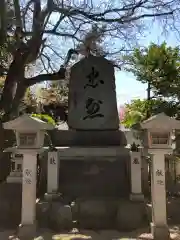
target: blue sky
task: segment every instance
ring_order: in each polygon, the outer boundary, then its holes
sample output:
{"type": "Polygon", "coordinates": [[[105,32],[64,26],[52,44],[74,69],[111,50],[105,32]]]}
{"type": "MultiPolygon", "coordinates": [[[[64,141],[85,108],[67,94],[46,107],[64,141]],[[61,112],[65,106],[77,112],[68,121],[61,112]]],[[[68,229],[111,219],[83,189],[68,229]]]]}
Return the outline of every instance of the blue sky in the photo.
{"type": "MultiPolygon", "coordinates": [[[[118,106],[129,102],[133,99],[138,98],[144,98],[146,97],[146,93],[147,85],[141,83],[137,81],[133,74],[121,71],[117,72],[116,73],[116,89],[118,106]]],[[[160,43],[164,41],[166,41],[168,45],[175,46],[179,45],[176,37],[174,33],[172,32],[167,34],[169,35],[165,36],[159,36],[158,33],[158,26],[156,26],[146,39],[141,41],[142,45],[144,46],[148,46],[151,42],[160,43]]]]}

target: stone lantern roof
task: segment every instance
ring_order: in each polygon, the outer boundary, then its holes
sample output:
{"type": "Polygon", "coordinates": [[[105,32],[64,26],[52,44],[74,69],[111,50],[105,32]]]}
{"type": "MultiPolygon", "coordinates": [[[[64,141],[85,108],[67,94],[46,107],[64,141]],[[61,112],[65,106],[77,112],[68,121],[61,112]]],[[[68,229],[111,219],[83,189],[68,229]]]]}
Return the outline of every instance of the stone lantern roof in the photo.
{"type": "Polygon", "coordinates": [[[164,113],[160,113],[158,114],[153,116],[141,123],[141,125],[142,129],[161,130],[165,130],[180,129],[180,121],[179,121],[174,118],[168,116],[164,113]]]}
{"type": "Polygon", "coordinates": [[[54,129],[54,125],[43,121],[37,118],[30,116],[32,115],[25,114],[15,119],[5,123],[3,123],[3,127],[6,129],[14,130],[19,131],[17,130],[22,131],[22,130],[24,131],[41,130],[50,130],[54,129]]]}

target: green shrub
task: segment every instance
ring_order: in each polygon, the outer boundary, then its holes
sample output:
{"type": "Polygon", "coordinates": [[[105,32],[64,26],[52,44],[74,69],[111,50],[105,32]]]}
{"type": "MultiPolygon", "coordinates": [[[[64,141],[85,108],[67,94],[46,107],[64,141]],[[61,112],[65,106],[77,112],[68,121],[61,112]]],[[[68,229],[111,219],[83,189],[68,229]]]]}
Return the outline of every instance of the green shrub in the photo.
{"type": "Polygon", "coordinates": [[[32,117],[38,118],[43,121],[49,123],[54,124],[52,125],[56,125],[56,123],[54,119],[50,116],[46,114],[31,114],[32,117]]]}

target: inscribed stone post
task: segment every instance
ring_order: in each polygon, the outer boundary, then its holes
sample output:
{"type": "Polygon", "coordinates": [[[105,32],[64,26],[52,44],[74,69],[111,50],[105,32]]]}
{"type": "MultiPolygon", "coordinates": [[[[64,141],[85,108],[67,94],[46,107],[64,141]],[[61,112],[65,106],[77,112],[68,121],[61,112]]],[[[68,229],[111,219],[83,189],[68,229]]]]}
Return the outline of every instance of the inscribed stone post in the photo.
{"type": "Polygon", "coordinates": [[[140,201],[144,200],[144,197],[142,193],[141,175],[141,153],[140,151],[134,152],[136,151],[131,151],[131,192],[130,199],[133,201],[140,201]]]}
{"type": "Polygon", "coordinates": [[[37,152],[35,151],[31,151],[33,152],[25,153],[23,155],[23,174],[22,193],[22,211],[21,224],[24,225],[32,225],[35,223],[36,217],[36,181],[37,161],[37,152]]]}
{"type": "Polygon", "coordinates": [[[166,197],[165,176],[165,168],[164,153],[166,153],[166,149],[151,149],[150,151],[152,162],[151,181],[151,185],[152,205],[152,217],[151,230],[154,237],[154,239],[162,239],[164,240],[169,239],[169,232],[167,224],[166,202],[166,197]]]}
{"type": "Polygon", "coordinates": [[[59,166],[58,151],[51,151],[49,152],[48,153],[48,170],[47,168],[48,173],[47,176],[48,174],[47,183],[47,193],[57,192],[59,183],[59,166]]]}
{"type": "Polygon", "coordinates": [[[102,57],[96,57],[91,55],[88,57],[83,59],[74,65],[71,69],[71,73],[69,87],[69,103],[68,120],[68,124],[71,129],[88,130],[117,130],[119,127],[119,120],[118,116],[117,107],[115,85],[114,68],[111,62],[102,57]]]}

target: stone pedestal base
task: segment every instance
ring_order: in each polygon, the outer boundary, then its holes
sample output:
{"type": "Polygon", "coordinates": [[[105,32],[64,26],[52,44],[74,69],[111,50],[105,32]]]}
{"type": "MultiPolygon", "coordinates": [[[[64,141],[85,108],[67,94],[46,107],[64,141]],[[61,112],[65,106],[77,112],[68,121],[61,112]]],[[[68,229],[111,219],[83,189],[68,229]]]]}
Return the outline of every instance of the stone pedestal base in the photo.
{"type": "Polygon", "coordinates": [[[144,195],[143,194],[131,193],[130,196],[130,200],[133,201],[144,201],[144,195]]]}
{"type": "Polygon", "coordinates": [[[19,176],[8,176],[6,182],[9,183],[22,183],[22,175],[21,177],[19,176]]]}
{"type": "Polygon", "coordinates": [[[51,192],[53,193],[45,193],[44,198],[46,201],[50,201],[61,197],[61,194],[56,192],[51,192]]]}
{"type": "Polygon", "coordinates": [[[35,238],[36,236],[36,223],[27,225],[20,224],[19,226],[18,233],[18,237],[20,237],[20,239],[25,239],[29,240],[30,238],[30,240],[35,238]]]}
{"type": "Polygon", "coordinates": [[[9,228],[13,229],[17,227],[21,221],[21,208],[22,210],[21,203],[22,185],[17,183],[9,183],[5,182],[0,184],[0,228],[3,229],[8,227],[9,228]]]}
{"type": "Polygon", "coordinates": [[[156,240],[170,240],[170,234],[169,229],[167,225],[159,226],[153,224],[155,223],[151,223],[151,232],[153,236],[153,239],[156,240]]]}

